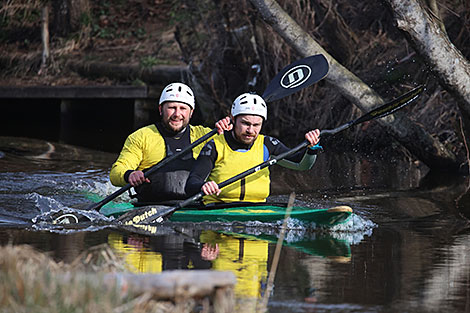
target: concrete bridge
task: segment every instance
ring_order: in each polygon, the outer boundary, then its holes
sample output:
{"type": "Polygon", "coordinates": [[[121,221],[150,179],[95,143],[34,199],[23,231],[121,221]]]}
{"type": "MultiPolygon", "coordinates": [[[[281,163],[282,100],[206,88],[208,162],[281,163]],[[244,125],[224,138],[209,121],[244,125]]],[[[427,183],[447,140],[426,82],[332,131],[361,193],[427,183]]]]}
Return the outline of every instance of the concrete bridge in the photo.
{"type": "Polygon", "coordinates": [[[154,122],[157,117],[156,107],[161,87],[132,86],[5,86],[0,86],[0,107],[2,111],[1,135],[32,137],[58,141],[111,151],[118,149],[122,144],[125,138],[132,130],[154,122]]]}

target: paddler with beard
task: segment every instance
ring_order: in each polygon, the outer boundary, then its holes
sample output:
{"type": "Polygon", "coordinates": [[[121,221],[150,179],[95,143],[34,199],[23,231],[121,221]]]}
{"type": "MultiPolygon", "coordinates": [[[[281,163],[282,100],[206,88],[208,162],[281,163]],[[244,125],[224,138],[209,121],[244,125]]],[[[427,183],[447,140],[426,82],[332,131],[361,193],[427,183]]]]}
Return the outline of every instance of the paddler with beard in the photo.
{"type": "MultiPolygon", "coordinates": [[[[110,175],[110,180],[113,185],[121,187],[128,183],[135,189],[137,198],[140,203],[157,202],[164,202],[183,199],[187,197],[184,191],[184,186],[190,171],[196,159],[204,144],[197,146],[190,152],[175,160],[153,173],[148,177],[143,176],[145,171],[162,160],[167,156],[177,153],[197,139],[210,132],[210,128],[188,125],[195,107],[195,97],[190,87],[182,83],[172,83],[165,87],[160,96],[158,109],[162,120],[141,128],[128,136],[118,158],[111,168],[110,175]]],[[[225,130],[231,130],[230,118],[226,117],[215,124],[220,135],[225,130]]]]}
{"type": "MultiPolygon", "coordinates": [[[[269,168],[267,167],[225,187],[221,191],[217,184],[266,161],[272,155],[278,155],[290,149],[276,138],[259,134],[262,126],[267,118],[267,107],[263,98],[255,94],[245,93],[236,98],[232,105],[231,115],[234,125],[232,130],[224,132],[224,136],[218,136],[206,144],[200,154],[189,176],[185,189],[188,195],[193,195],[202,190],[206,195],[203,199],[204,204],[218,202],[265,202],[270,192],[269,168]]],[[[302,150],[279,162],[278,164],[288,168],[299,170],[307,170],[312,167],[316,159],[316,155],[322,148],[318,145],[320,132],[317,128],[306,133],[305,138],[311,143],[306,150],[302,150]]]]}

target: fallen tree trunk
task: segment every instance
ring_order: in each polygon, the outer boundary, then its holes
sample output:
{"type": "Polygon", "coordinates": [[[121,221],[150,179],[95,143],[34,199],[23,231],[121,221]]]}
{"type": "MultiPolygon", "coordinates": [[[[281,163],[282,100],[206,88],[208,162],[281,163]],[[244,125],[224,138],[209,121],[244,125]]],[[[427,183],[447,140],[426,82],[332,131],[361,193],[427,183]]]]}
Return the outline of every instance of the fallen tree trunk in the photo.
{"type": "MultiPolygon", "coordinates": [[[[339,63],[330,55],[283,10],[275,0],[249,0],[256,7],[265,21],[293,48],[302,56],[306,57],[315,54],[323,54],[328,59],[330,70],[326,80],[333,85],[350,101],[362,111],[367,112],[384,103],[383,99],[365,83],[339,63]]],[[[423,162],[431,169],[440,169],[457,170],[459,166],[456,156],[441,143],[424,130],[421,126],[413,122],[403,112],[397,112],[393,115],[377,120],[397,141],[412,153],[415,157],[423,162]]]]}
{"type": "Polygon", "coordinates": [[[234,289],[236,284],[236,277],[232,272],[226,271],[200,270],[172,270],[153,274],[151,273],[137,274],[125,272],[113,272],[100,275],[96,273],[87,273],[67,272],[60,277],[62,285],[78,286],[83,282],[90,286],[104,290],[114,290],[118,292],[117,296],[123,299],[128,298],[134,298],[138,297],[139,302],[146,302],[150,300],[163,301],[169,301],[173,302],[175,306],[171,307],[171,312],[180,312],[181,306],[187,306],[188,312],[193,311],[190,306],[202,305],[204,312],[214,312],[227,313],[232,312],[235,305],[234,289]]]}
{"type": "Polygon", "coordinates": [[[80,62],[72,61],[67,64],[68,68],[86,77],[108,77],[121,80],[128,80],[139,79],[149,84],[167,85],[170,82],[184,80],[182,79],[188,75],[188,66],[179,66],[161,65],[148,68],[143,68],[138,65],[125,65],[102,62],[80,62]]]}
{"type": "Polygon", "coordinates": [[[398,28],[402,30],[408,35],[408,39],[420,54],[426,61],[433,73],[437,76],[440,81],[442,86],[452,94],[457,100],[459,108],[464,120],[466,138],[470,138],[470,63],[452,43],[446,33],[442,22],[434,20],[418,1],[414,0],[386,0],[394,13],[398,28]]]}
{"type": "Polygon", "coordinates": [[[232,272],[228,272],[204,270],[191,271],[185,270],[164,271],[158,274],[143,274],[121,273],[109,273],[104,276],[104,282],[110,286],[117,287],[121,290],[125,290],[127,293],[134,294],[150,293],[154,298],[161,299],[173,299],[195,297],[199,298],[207,296],[215,296],[219,288],[224,289],[228,288],[232,292],[236,282],[236,277],[232,272]]]}

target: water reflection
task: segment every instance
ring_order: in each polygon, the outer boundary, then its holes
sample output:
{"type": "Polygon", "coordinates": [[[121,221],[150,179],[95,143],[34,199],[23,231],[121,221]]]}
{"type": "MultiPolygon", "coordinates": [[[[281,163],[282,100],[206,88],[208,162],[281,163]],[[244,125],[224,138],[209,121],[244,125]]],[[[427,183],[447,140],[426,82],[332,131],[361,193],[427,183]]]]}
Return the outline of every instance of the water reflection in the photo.
{"type": "MultiPolygon", "coordinates": [[[[270,312],[444,312],[464,312],[470,310],[469,226],[466,217],[470,215],[469,179],[465,177],[450,177],[441,173],[429,173],[422,165],[405,161],[379,160],[354,154],[338,155],[323,153],[312,171],[300,173],[273,168],[273,191],[279,199],[285,199],[290,191],[295,190],[299,200],[320,205],[347,204],[353,208],[358,221],[370,221],[376,227],[365,234],[349,233],[344,229],[328,234],[302,232],[286,237],[269,305],[270,312]]],[[[48,144],[29,145],[17,140],[12,144],[0,143],[0,244],[30,244],[41,250],[52,253],[56,259],[69,262],[92,247],[103,244],[108,245],[125,259],[129,270],[136,272],[157,272],[170,269],[191,269],[206,268],[235,271],[241,282],[236,294],[253,300],[241,302],[239,312],[245,312],[254,307],[264,291],[267,275],[271,265],[277,233],[269,228],[254,227],[251,231],[238,225],[228,228],[217,225],[168,224],[151,235],[131,233],[123,229],[88,229],[62,233],[40,230],[29,227],[31,218],[56,206],[76,207],[88,201],[90,194],[106,195],[114,191],[108,183],[107,174],[115,156],[73,147],[62,154],[60,145],[54,144],[55,150],[47,155],[48,144]]]]}
{"type": "MultiPolygon", "coordinates": [[[[135,272],[155,273],[172,269],[187,269],[191,270],[204,269],[210,269],[224,271],[231,271],[237,276],[237,284],[235,288],[235,295],[247,304],[247,299],[251,299],[251,309],[244,307],[245,312],[255,312],[256,306],[265,292],[269,267],[272,261],[273,251],[277,238],[276,236],[241,234],[222,231],[203,230],[197,231],[185,227],[178,230],[179,235],[151,237],[127,233],[111,232],[108,236],[108,243],[115,251],[125,259],[129,270],[135,272]]],[[[309,240],[304,240],[286,243],[284,254],[289,254],[289,248],[311,255],[310,259],[324,258],[332,262],[348,263],[351,257],[350,248],[346,241],[336,239],[328,235],[324,234],[315,236],[309,240]]],[[[313,290],[310,284],[317,280],[313,275],[306,290],[313,290]]],[[[316,264],[322,263],[324,267],[327,263],[316,260],[316,264]]]]}
{"type": "Polygon", "coordinates": [[[125,259],[128,270],[135,273],[158,273],[163,270],[162,263],[162,256],[160,252],[154,251],[149,246],[150,238],[132,234],[126,236],[122,234],[112,232],[108,237],[108,242],[111,248],[113,249],[125,259]]]}
{"type": "Polygon", "coordinates": [[[470,278],[470,260],[469,256],[470,248],[470,234],[466,234],[456,239],[450,247],[446,247],[441,250],[442,257],[439,263],[435,265],[430,274],[424,281],[423,300],[425,307],[429,310],[440,308],[445,309],[444,303],[449,302],[455,303],[456,307],[460,307],[460,309],[466,312],[470,312],[470,296],[469,292],[470,278]],[[459,305],[461,298],[467,299],[464,303],[459,305]]]}
{"type": "Polygon", "coordinates": [[[261,297],[261,287],[266,283],[268,260],[268,241],[262,240],[248,240],[212,231],[202,231],[196,238],[186,235],[149,237],[132,234],[111,233],[108,238],[109,245],[125,258],[131,271],[138,272],[159,272],[172,269],[210,269],[235,272],[237,278],[236,295],[242,297],[261,297]]]}

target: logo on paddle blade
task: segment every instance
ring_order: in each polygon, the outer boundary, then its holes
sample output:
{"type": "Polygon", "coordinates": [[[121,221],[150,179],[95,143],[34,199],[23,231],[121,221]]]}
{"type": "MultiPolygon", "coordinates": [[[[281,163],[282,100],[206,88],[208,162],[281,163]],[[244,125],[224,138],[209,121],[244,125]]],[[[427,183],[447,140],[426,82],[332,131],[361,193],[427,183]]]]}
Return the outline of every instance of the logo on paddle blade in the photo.
{"type": "Polygon", "coordinates": [[[58,217],[53,220],[53,224],[69,224],[78,223],[79,221],[78,217],[73,214],[67,213],[68,214],[64,214],[58,217]]]}
{"type": "Polygon", "coordinates": [[[306,65],[299,65],[295,67],[294,67],[287,72],[283,75],[280,82],[282,87],[289,89],[294,88],[302,84],[306,81],[308,80],[312,73],[312,71],[310,67],[306,65]]]}

